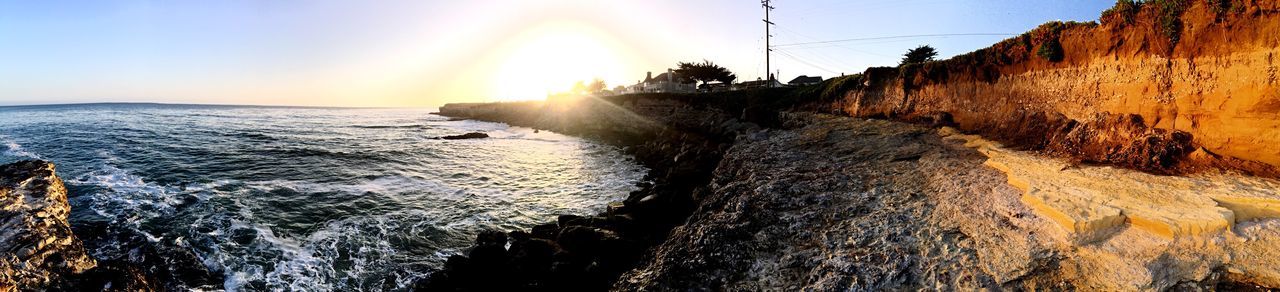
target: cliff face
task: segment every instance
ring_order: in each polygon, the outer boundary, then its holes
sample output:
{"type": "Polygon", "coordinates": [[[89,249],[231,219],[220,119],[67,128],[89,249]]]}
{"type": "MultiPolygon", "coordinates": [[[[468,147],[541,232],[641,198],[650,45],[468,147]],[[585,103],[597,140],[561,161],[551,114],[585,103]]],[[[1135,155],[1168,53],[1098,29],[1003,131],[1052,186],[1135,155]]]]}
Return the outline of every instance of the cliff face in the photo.
{"type": "Polygon", "coordinates": [[[855,116],[873,116],[909,120],[944,117],[966,132],[976,132],[1014,145],[1063,154],[1080,160],[1113,163],[1156,172],[1180,172],[1206,166],[1223,166],[1274,177],[1280,159],[1280,113],[1280,80],[1277,75],[1280,56],[1280,3],[1272,1],[1163,1],[1120,6],[1103,14],[1100,23],[1050,23],[1028,33],[975,52],[943,61],[892,68],[872,68],[862,75],[863,88],[849,91],[835,107],[855,116]]]}
{"type": "Polygon", "coordinates": [[[54,173],[54,164],[42,161],[25,161],[0,166],[0,203],[4,207],[0,212],[0,255],[0,290],[29,289],[57,283],[67,275],[80,274],[96,266],[95,260],[88,255],[80,240],[73,235],[67,220],[70,210],[67,200],[67,192],[62,182],[54,173]]]}

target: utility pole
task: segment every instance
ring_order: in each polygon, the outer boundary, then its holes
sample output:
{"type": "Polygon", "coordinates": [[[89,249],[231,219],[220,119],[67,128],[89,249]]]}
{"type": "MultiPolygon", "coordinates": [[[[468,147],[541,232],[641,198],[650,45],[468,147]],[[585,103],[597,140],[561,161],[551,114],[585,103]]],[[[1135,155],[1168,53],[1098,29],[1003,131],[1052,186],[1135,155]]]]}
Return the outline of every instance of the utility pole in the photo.
{"type": "Polygon", "coordinates": [[[771,0],[761,0],[761,3],[764,8],[765,16],[764,20],[765,26],[765,40],[766,44],[765,49],[766,77],[765,75],[766,87],[773,87],[772,77],[770,74],[771,70],[770,65],[770,57],[771,53],[770,40],[771,37],[770,32],[770,26],[774,24],[769,19],[769,12],[775,8],[769,5],[771,0]]]}

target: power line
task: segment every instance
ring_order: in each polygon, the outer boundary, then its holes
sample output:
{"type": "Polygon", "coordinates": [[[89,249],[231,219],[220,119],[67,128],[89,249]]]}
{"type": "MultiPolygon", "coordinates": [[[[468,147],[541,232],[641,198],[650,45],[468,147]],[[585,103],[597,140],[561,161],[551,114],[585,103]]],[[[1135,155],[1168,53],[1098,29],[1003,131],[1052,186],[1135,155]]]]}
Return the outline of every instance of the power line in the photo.
{"type": "Polygon", "coordinates": [[[931,37],[967,36],[1012,36],[1017,34],[1005,33],[957,33],[953,34],[933,34],[911,35],[888,36],[878,37],[860,38],[846,39],[823,41],[807,42],[776,45],[771,46],[774,48],[805,45],[838,43],[856,41],[880,40],[910,38],[931,37]]]}
{"type": "Polygon", "coordinates": [[[761,0],[761,3],[764,9],[765,17],[763,20],[765,24],[765,65],[766,69],[765,76],[767,87],[772,87],[772,83],[769,76],[771,68],[770,59],[770,53],[773,49],[770,45],[770,26],[774,24],[769,19],[769,12],[775,8],[769,5],[771,0],[761,0]]]}
{"type": "Polygon", "coordinates": [[[792,55],[786,51],[779,50],[778,52],[783,56],[788,57],[788,58],[801,63],[820,70],[826,71],[833,74],[840,74],[840,72],[834,71],[818,65],[811,63],[793,55],[792,55]]]}
{"type": "MultiPolygon", "coordinates": [[[[794,49],[826,48],[835,47],[840,48],[854,52],[864,54],[872,55],[882,57],[892,57],[885,55],[871,52],[852,48],[847,46],[841,45],[837,43],[834,43],[821,46],[810,46],[795,48],[794,49]]],[[[783,26],[775,25],[776,28],[790,33],[812,41],[822,41],[818,38],[814,37],[804,34],[792,29],[783,26]]]]}

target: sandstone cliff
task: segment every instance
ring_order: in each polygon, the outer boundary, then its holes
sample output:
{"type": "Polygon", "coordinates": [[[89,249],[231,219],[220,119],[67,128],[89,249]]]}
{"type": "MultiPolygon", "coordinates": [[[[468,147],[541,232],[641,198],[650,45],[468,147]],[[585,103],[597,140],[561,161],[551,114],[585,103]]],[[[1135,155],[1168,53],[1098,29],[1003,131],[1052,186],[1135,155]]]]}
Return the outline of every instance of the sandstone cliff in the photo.
{"type": "Polygon", "coordinates": [[[979,133],[1012,145],[1069,156],[1081,161],[1115,164],[1164,173],[1184,173],[1208,167],[1226,167],[1274,177],[1280,158],[1280,100],[1280,80],[1277,76],[1280,48],[1280,1],[1222,0],[1207,1],[1163,0],[1133,4],[1124,1],[1102,15],[1100,23],[1050,23],[987,48],[946,60],[894,68],[873,68],[856,78],[860,88],[848,91],[832,108],[859,117],[888,117],[902,120],[947,119],[963,131],[979,133]]]}

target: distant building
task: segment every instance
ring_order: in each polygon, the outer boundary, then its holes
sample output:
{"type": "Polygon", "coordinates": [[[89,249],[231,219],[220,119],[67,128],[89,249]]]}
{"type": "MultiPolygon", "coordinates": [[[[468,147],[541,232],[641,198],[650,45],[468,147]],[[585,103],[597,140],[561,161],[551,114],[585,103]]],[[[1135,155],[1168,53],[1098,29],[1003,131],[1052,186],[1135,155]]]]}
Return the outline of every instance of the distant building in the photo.
{"type": "Polygon", "coordinates": [[[691,93],[696,91],[696,83],[692,81],[686,80],[672,69],[668,69],[666,73],[663,73],[655,77],[651,77],[651,72],[647,73],[646,79],[643,83],[645,92],[656,93],[691,93]]]}
{"type": "Polygon", "coordinates": [[[696,81],[687,80],[670,68],[668,71],[653,77],[652,72],[647,72],[645,80],[639,81],[633,85],[625,87],[619,94],[652,93],[692,93],[697,91],[696,81]]]}
{"type": "Polygon", "coordinates": [[[809,76],[801,75],[791,80],[787,84],[791,86],[804,86],[817,84],[823,81],[822,77],[816,76],[811,77],[809,76]]]}
{"type": "Polygon", "coordinates": [[[771,87],[780,87],[784,84],[782,84],[772,77],[768,82],[758,78],[756,81],[749,81],[737,83],[732,86],[733,90],[739,90],[760,88],[771,87]]]}
{"type": "Polygon", "coordinates": [[[717,82],[713,83],[709,83],[703,84],[698,86],[698,92],[715,92],[728,91],[732,90],[731,84],[728,84],[717,82]]]}

